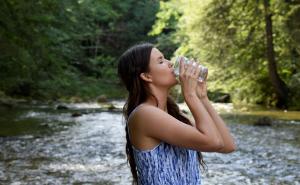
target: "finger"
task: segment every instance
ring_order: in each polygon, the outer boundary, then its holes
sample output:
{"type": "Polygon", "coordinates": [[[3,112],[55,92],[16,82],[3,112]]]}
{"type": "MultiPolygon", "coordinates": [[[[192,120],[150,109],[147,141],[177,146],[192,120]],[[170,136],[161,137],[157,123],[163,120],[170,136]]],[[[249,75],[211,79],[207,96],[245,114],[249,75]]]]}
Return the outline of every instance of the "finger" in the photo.
{"type": "MultiPolygon", "coordinates": [[[[201,68],[200,73],[205,73],[205,76],[203,77],[203,81],[206,81],[207,80],[208,72],[207,67],[206,70],[202,69],[201,68]]],[[[199,66],[203,66],[204,68],[204,66],[199,63],[199,66]]]]}
{"type": "Polygon", "coordinates": [[[190,59],[187,65],[186,74],[191,75],[192,75],[193,67],[193,63],[190,59]]]}
{"type": "Polygon", "coordinates": [[[200,73],[200,69],[199,64],[196,64],[195,69],[196,69],[194,75],[196,78],[198,77],[200,73]]]}
{"type": "Polygon", "coordinates": [[[179,57],[180,62],[179,60],[180,64],[179,71],[180,71],[180,75],[182,75],[185,71],[185,67],[184,60],[182,56],[179,57]]]}
{"type": "Polygon", "coordinates": [[[196,65],[195,61],[192,57],[189,62],[189,70],[190,68],[189,73],[192,77],[193,76],[196,70],[195,65],[196,67],[196,65]]]}
{"type": "Polygon", "coordinates": [[[208,76],[208,72],[207,70],[205,77],[204,76],[204,81],[206,81],[208,76]]]}
{"type": "Polygon", "coordinates": [[[205,81],[199,81],[199,86],[200,84],[202,88],[205,87],[206,83],[205,85],[205,81]]]}
{"type": "Polygon", "coordinates": [[[192,60],[192,65],[191,74],[194,78],[195,74],[195,73],[197,69],[197,64],[193,61],[192,60]]]}

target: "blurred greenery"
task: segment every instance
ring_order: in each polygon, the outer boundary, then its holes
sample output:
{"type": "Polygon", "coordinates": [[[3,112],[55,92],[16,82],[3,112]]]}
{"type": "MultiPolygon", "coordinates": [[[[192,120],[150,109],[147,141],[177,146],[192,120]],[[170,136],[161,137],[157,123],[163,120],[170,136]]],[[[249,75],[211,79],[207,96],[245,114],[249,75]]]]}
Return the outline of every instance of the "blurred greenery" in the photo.
{"type": "Polygon", "coordinates": [[[116,74],[116,61],[119,55],[128,47],[141,40],[154,41],[152,37],[147,35],[155,20],[155,15],[159,7],[159,3],[144,0],[137,2],[133,0],[121,1],[114,0],[106,1],[79,0],[75,1],[68,0],[64,1],[54,0],[28,1],[4,0],[0,2],[0,62],[0,90],[9,96],[18,97],[26,97],[40,99],[66,99],[71,96],[94,97],[104,94],[111,98],[122,97],[125,92],[119,85],[116,74]]]}
{"type": "Polygon", "coordinates": [[[116,73],[117,57],[130,46],[141,41],[153,42],[169,58],[179,55],[198,58],[200,62],[209,67],[209,77],[208,81],[211,99],[218,101],[231,101],[236,104],[258,104],[266,106],[296,109],[300,110],[300,0],[259,0],[255,1],[243,0],[184,0],[152,1],[142,0],[138,1],[130,0],[123,1],[111,0],[94,1],[90,0],[65,1],[53,0],[26,1],[8,0],[1,0],[0,5],[0,87],[1,97],[17,97],[46,100],[51,99],[69,100],[75,97],[85,102],[100,95],[105,95],[109,98],[125,98],[126,92],[119,83],[116,73]],[[271,21],[271,27],[272,46],[267,41],[267,21],[271,21]]]}
{"type": "Polygon", "coordinates": [[[184,1],[171,0],[169,1],[160,2],[162,8],[158,14],[158,19],[154,25],[151,34],[158,36],[158,45],[169,46],[176,48],[175,55],[183,55],[198,58],[201,63],[209,67],[209,89],[216,92],[228,93],[231,97],[232,101],[237,104],[259,104],[267,106],[287,107],[297,109],[299,109],[300,103],[300,80],[299,76],[300,72],[300,53],[299,49],[300,41],[300,25],[299,21],[300,17],[300,1],[294,0],[285,1],[275,0],[259,0],[255,1],[233,0],[208,0],[198,1],[196,0],[184,1]],[[271,17],[272,28],[273,46],[268,44],[266,38],[266,15],[271,17]],[[283,90],[283,96],[288,102],[280,102],[280,91],[283,90]],[[167,41],[167,37],[174,38],[172,41],[167,41]],[[173,17],[169,15],[173,11],[173,17]],[[275,62],[275,68],[271,63],[275,62]],[[272,54],[269,49],[273,50],[272,54]]]}

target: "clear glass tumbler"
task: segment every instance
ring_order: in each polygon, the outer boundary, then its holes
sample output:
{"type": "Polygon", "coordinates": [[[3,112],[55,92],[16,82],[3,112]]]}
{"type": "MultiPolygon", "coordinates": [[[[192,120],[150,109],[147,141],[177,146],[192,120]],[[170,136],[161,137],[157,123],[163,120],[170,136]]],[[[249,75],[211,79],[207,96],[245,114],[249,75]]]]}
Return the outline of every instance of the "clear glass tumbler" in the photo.
{"type": "MultiPolygon", "coordinates": [[[[176,58],[173,68],[174,66],[174,72],[177,77],[179,76],[180,59],[183,58],[184,60],[184,64],[189,64],[187,63],[192,62],[186,57],[179,57],[181,56],[177,57],[176,58]]],[[[201,83],[202,82],[206,80],[208,72],[208,68],[202,65],[199,65],[200,71],[198,79],[201,83]]]]}

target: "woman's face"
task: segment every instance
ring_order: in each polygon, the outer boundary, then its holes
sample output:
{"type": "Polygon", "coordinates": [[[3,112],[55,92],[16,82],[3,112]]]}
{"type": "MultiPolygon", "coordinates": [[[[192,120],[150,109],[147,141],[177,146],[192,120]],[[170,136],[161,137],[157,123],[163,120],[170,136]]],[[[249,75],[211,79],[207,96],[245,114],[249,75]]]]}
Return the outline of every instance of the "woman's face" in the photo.
{"type": "Polygon", "coordinates": [[[173,65],[171,64],[169,60],[165,59],[163,54],[156,48],[153,48],[151,52],[150,59],[149,67],[149,71],[148,73],[151,78],[153,84],[160,86],[170,87],[175,85],[178,83],[175,77],[173,65]]]}

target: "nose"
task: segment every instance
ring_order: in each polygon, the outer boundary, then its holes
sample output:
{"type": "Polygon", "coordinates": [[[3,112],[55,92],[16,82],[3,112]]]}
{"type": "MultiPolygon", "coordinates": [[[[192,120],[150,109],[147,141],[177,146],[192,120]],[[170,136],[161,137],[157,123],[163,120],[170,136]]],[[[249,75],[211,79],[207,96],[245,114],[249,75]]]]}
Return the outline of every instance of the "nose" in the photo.
{"type": "Polygon", "coordinates": [[[173,63],[169,60],[166,61],[168,61],[168,65],[170,68],[173,67],[173,63]]]}

